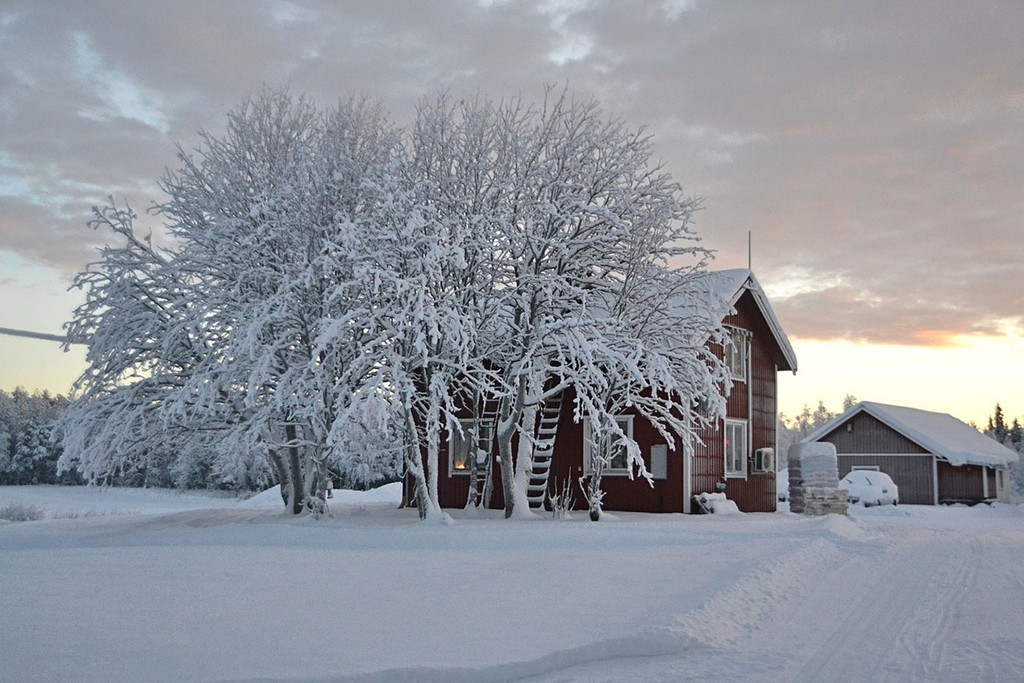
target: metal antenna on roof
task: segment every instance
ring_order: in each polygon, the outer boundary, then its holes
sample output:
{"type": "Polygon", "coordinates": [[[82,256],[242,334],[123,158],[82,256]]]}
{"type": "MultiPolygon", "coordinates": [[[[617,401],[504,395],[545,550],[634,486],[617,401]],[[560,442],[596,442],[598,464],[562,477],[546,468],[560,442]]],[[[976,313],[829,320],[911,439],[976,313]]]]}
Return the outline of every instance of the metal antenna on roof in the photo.
{"type": "Polygon", "coordinates": [[[752,271],[752,231],[748,231],[748,270],[752,271]]]}

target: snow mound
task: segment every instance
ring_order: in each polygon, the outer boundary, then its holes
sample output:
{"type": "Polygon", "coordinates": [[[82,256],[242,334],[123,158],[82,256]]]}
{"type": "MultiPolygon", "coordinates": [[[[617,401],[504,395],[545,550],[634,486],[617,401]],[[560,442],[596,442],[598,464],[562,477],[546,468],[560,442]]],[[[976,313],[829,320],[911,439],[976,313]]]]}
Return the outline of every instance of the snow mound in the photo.
{"type": "Polygon", "coordinates": [[[742,514],[735,502],[727,498],[726,493],[702,493],[697,497],[701,504],[713,514],[742,514]]]}
{"type": "Polygon", "coordinates": [[[475,683],[509,681],[552,675],[561,679],[559,673],[583,665],[629,659],[663,656],[677,654],[693,649],[700,644],[666,628],[661,628],[642,633],[598,640],[576,647],[555,651],[533,659],[478,666],[417,666],[326,677],[259,679],[265,683],[278,681],[292,683],[381,683],[392,681],[416,681],[420,683],[475,683]]]}
{"type": "MultiPolygon", "coordinates": [[[[369,504],[391,504],[398,507],[402,497],[402,484],[398,481],[367,491],[358,491],[337,489],[333,491],[333,496],[329,501],[329,505],[344,504],[364,505],[369,504]]],[[[283,507],[279,484],[269,489],[257,494],[243,502],[243,506],[248,507],[273,508],[283,507]]]]}
{"type": "Polygon", "coordinates": [[[844,539],[857,541],[866,540],[869,536],[858,524],[847,516],[843,515],[826,515],[824,525],[829,533],[844,539]]]}

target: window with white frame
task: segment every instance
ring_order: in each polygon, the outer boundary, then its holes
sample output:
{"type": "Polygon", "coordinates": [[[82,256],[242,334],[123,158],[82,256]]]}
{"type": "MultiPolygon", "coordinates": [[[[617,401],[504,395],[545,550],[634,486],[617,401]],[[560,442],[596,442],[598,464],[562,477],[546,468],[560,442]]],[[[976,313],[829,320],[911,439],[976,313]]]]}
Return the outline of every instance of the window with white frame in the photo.
{"type": "Polygon", "coordinates": [[[746,475],[748,446],[747,429],[747,422],[743,420],[725,420],[725,470],[726,476],[735,477],[741,477],[746,475]]]}
{"type": "Polygon", "coordinates": [[[747,366],[748,332],[740,328],[726,326],[727,338],[724,350],[724,360],[733,380],[745,381],[747,376],[747,366]]]}
{"type": "MultiPolygon", "coordinates": [[[[603,442],[607,448],[608,462],[604,467],[603,474],[629,474],[627,450],[619,435],[606,435],[603,442]]],[[[594,443],[590,418],[584,418],[583,423],[584,438],[583,457],[584,472],[588,473],[593,472],[594,443]]],[[[633,438],[633,415],[622,415],[614,418],[619,429],[629,438],[633,438]]]]}
{"type": "Polygon", "coordinates": [[[475,457],[478,469],[486,466],[487,459],[490,455],[493,436],[493,420],[481,420],[465,419],[458,421],[462,431],[453,430],[449,432],[448,454],[449,458],[449,474],[467,474],[471,471],[473,463],[475,457]]]}

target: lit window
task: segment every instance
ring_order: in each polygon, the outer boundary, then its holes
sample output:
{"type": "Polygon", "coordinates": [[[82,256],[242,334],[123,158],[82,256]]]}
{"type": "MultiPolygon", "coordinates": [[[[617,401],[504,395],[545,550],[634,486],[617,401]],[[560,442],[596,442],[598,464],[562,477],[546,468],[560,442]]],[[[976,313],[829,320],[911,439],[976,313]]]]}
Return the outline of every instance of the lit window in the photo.
{"type": "Polygon", "coordinates": [[[727,337],[724,352],[724,360],[733,380],[745,381],[747,373],[747,348],[748,332],[739,328],[726,327],[727,337]]]}
{"type": "Polygon", "coordinates": [[[739,477],[746,475],[747,452],[748,441],[747,436],[747,422],[742,420],[725,420],[725,471],[727,476],[739,477]]]}
{"type": "Polygon", "coordinates": [[[474,456],[478,468],[485,467],[490,454],[493,435],[493,420],[475,420],[467,419],[459,421],[462,432],[454,431],[450,432],[449,441],[449,474],[465,474],[472,470],[474,456]],[[474,442],[475,436],[475,448],[469,448],[474,442]]]}
{"type": "MultiPolygon", "coordinates": [[[[604,440],[607,445],[608,461],[603,470],[603,474],[627,474],[629,471],[626,445],[618,435],[607,435],[604,440]]],[[[589,418],[585,418],[583,422],[584,433],[589,436],[584,439],[583,458],[585,472],[589,473],[593,471],[593,442],[589,418]]],[[[625,415],[614,418],[620,430],[629,438],[633,438],[633,416],[625,415]]]]}

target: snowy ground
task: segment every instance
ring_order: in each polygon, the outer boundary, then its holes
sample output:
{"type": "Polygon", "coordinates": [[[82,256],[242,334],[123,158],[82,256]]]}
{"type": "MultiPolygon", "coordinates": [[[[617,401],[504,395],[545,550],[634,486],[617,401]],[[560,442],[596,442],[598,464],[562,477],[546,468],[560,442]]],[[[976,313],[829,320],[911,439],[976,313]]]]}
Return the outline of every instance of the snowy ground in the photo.
{"type": "Polygon", "coordinates": [[[809,519],[786,513],[692,517],[622,514],[607,522],[537,520],[521,522],[458,515],[452,526],[422,526],[411,511],[396,509],[396,492],[339,495],[332,503],[333,519],[295,519],[280,511],[272,494],[247,502],[153,491],[0,487],[0,509],[14,502],[46,509],[46,520],[0,524],[0,679],[7,681],[536,681],[1019,681],[1024,670],[1024,507],[931,508],[910,506],[854,511],[852,516],[809,519]]]}

